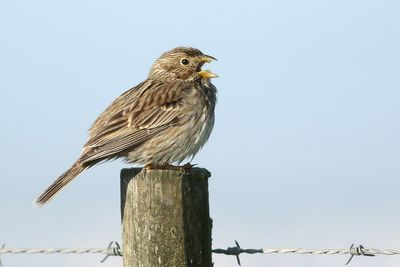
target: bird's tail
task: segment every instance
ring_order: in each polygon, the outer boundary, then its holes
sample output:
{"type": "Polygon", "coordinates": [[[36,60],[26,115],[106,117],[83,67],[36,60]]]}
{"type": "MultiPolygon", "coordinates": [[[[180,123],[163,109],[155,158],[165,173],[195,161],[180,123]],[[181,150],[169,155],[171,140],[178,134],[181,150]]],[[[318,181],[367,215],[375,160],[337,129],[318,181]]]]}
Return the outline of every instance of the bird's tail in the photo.
{"type": "Polygon", "coordinates": [[[78,161],[71,166],[71,167],[56,180],[42,193],[36,201],[36,205],[42,206],[47,203],[62,189],[67,185],[82,172],[87,168],[83,164],[78,161]]]}

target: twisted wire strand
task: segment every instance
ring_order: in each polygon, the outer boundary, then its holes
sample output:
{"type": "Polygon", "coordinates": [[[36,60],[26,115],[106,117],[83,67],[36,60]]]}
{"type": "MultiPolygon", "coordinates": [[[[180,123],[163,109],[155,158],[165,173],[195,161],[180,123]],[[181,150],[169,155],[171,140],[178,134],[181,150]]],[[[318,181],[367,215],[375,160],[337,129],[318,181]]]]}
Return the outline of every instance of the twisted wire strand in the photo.
{"type": "MultiPolygon", "coordinates": [[[[364,256],[387,255],[396,255],[400,254],[400,250],[394,249],[385,249],[365,248],[361,245],[355,247],[353,243],[349,249],[314,249],[292,248],[280,248],[246,249],[242,249],[237,241],[235,241],[236,246],[225,249],[213,249],[212,252],[219,254],[231,255],[236,256],[238,265],[241,265],[240,259],[239,255],[243,253],[250,254],[260,253],[267,254],[297,254],[320,255],[351,255],[346,264],[346,265],[350,263],[354,256],[364,256]]],[[[111,242],[107,248],[61,248],[57,249],[49,248],[36,249],[28,248],[5,248],[4,244],[0,249],[0,254],[54,254],[58,253],[63,254],[104,254],[106,255],[101,262],[103,262],[110,256],[122,256],[123,253],[121,248],[117,242],[111,242]]],[[[0,260],[0,267],[2,266],[1,258],[0,260]]]]}
{"type": "Polygon", "coordinates": [[[59,249],[45,248],[38,249],[22,248],[15,249],[9,248],[2,248],[4,249],[0,249],[0,254],[52,254],[56,253],[67,254],[83,254],[87,253],[98,254],[108,254],[108,249],[106,248],[75,248],[57,248],[59,249]]]}
{"type": "MultiPolygon", "coordinates": [[[[99,262],[103,263],[110,256],[122,256],[122,250],[118,242],[111,241],[107,248],[61,248],[57,249],[47,248],[38,249],[24,248],[14,249],[10,248],[6,248],[4,243],[0,249],[0,255],[3,254],[54,254],[58,253],[63,254],[89,254],[87,253],[96,254],[103,254],[107,255],[99,262]]],[[[0,267],[3,267],[2,262],[0,257],[0,267]]]]}
{"type": "MultiPolygon", "coordinates": [[[[112,252],[109,248],[56,248],[58,249],[50,248],[42,248],[38,249],[28,248],[0,248],[0,254],[71,254],[103,254],[119,256],[122,255],[122,251],[117,249],[112,248],[112,252]]],[[[255,253],[274,254],[300,254],[323,255],[363,255],[359,253],[353,252],[348,248],[346,249],[315,249],[293,248],[264,248],[262,249],[255,249],[253,250],[257,252],[249,252],[254,249],[247,249],[248,251],[240,251],[240,253],[246,253],[251,254],[255,253]]],[[[363,252],[373,255],[396,255],[400,254],[400,250],[396,249],[387,249],[365,248],[363,252]]],[[[224,254],[228,254],[226,249],[213,249],[213,253],[224,254]]],[[[236,254],[229,253],[229,255],[235,255],[236,254]]]]}
{"type": "MultiPolygon", "coordinates": [[[[301,254],[322,255],[362,255],[361,253],[353,252],[349,248],[345,249],[313,249],[291,248],[283,248],[279,249],[267,248],[262,249],[262,253],[267,254],[277,253],[278,254],[287,254],[291,253],[296,254],[301,254]]],[[[373,255],[395,255],[400,254],[400,250],[392,249],[381,249],[369,248],[365,248],[363,252],[373,255]]]]}
{"type": "Polygon", "coordinates": [[[234,242],[236,246],[225,249],[212,249],[213,253],[223,254],[228,255],[232,255],[236,256],[236,259],[239,266],[241,265],[240,257],[239,257],[241,253],[253,254],[257,253],[270,254],[276,253],[277,254],[297,254],[320,255],[345,255],[349,254],[351,255],[345,265],[348,265],[352,260],[354,256],[367,256],[371,257],[377,255],[395,255],[400,254],[400,250],[394,249],[373,249],[375,248],[368,249],[361,245],[355,247],[353,243],[350,248],[346,249],[314,249],[292,248],[283,248],[275,249],[271,248],[255,249],[242,249],[237,241],[234,242]]]}

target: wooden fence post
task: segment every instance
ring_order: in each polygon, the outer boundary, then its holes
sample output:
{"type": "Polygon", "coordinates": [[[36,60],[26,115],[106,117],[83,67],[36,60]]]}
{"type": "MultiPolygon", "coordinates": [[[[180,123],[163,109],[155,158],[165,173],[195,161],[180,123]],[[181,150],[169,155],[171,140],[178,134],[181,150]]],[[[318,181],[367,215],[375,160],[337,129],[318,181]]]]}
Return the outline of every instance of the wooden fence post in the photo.
{"type": "Polygon", "coordinates": [[[146,171],[139,168],[121,170],[121,203],[123,246],[123,267],[171,266],[176,267],[199,266],[212,267],[211,236],[212,221],[209,216],[208,181],[210,174],[206,169],[194,168],[187,173],[180,170],[154,170],[146,171]]]}

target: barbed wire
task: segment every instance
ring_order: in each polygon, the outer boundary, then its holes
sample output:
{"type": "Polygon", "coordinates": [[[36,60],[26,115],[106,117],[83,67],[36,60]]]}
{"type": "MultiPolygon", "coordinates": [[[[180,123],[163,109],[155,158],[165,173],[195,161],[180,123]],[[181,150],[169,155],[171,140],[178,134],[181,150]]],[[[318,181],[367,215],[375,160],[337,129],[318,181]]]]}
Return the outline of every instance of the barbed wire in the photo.
{"type": "Polygon", "coordinates": [[[273,249],[269,248],[251,249],[242,249],[237,241],[235,240],[236,247],[229,247],[226,249],[212,249],[213,253],[229,255],[235,255],[239,266],[241,265],[239,255],[243,253],[252,254],[261,253],[266,254],[270,254],[274,253],[279,254],[290,254],[288,253],[297,254],[322,255],[345,255],[350,254],[351,256],[345,265],[347,265],[350,263],[354,256],[364,256],[387,255],[393,255],[400,254],[400,250],[388,249],[390,250],[374,249],[368,249],[361,245],[355,248],[353,243],[350,248],[346,249],[314,249],[292,248],[287,248],[273,249]]]}
{"type": "MultiPolygon", "coordinates": [[[[354,256],[367,256],[371,257],[377,255],[400,255],[400,250],[396,249],[385,249],[365,248],[364,246],[360,245],[356,247],[352,244],[350,248],[344,249],[315,249],[293,248],[271,248],[249,249],[244,249],[240,247],[239,243],[235,240],[235,246],[224,249],[219,248],[217,249],[213,249],[212,252],[218,254],[232,255],[236,257],[238,265],[242,265],[239,256],[241,253],[250,254],[254,254],[258,253],[267,254],[297,254],[320,255],[350,255],[349,259],[346,263],[346,265],[350,263],[354,256]]],[[[123,252],[120,246],[117,242],[110,242],[107,248],[61,248],[57,249],[47,248],[38,249],[26,248],[5,248],[5,243],[0,249],[0,254],[53,254],[57,253],[64,254],[103,254],[107,255],[100,261],[103,262],[110,256],[122,256],[123,252]]],[[[1,258],[0,260],[0,267],[2,266],[1,258]]]]}
{"type": "MultiPolygon", "coordinates": [[[[122,250],[118,242],[111,241],[107,248],[57,248],[59,249],[47,248],[36,249],[28,248],[5,248],[5,244],[3,244],[0,250],[0,254],[103,254],[107,255],[99,262],[103,263],[109,256],[122,256],[122,250]]],[[[2,262],[0,258],[0,267],[3,267],[2,262]]]]}

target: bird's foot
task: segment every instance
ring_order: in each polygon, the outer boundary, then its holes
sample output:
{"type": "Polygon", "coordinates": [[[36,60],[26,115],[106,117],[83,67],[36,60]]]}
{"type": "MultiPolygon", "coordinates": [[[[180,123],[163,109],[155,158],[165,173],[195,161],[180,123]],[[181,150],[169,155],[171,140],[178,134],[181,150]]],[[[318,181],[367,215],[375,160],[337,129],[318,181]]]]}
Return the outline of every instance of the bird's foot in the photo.
{"type": "Polygon", "coordinates": [[[145,164],[144,169],[147,171],[154,170],[159,168],[159,165],[151,163],[146,165],[145,164]]]}
{"type": "Polygon", "coordinates": [[[178,166],[183,169],[187,172],[189,172],[198,164],[192,164],[189,162],[181,166],[178,166]]]}
{"type": "Polygon", "coordinates": [[[178,170],[186,172],[190,172],[194,166],[198,165],[196,164],[192,164],[188,162],[188,163],[185,164],[181,166],[176,166],[168,163],[162,164],[156,164],[150,163],[152,164],[148,164],[143,168],[147,171],[152,170],[178,170]]]}

